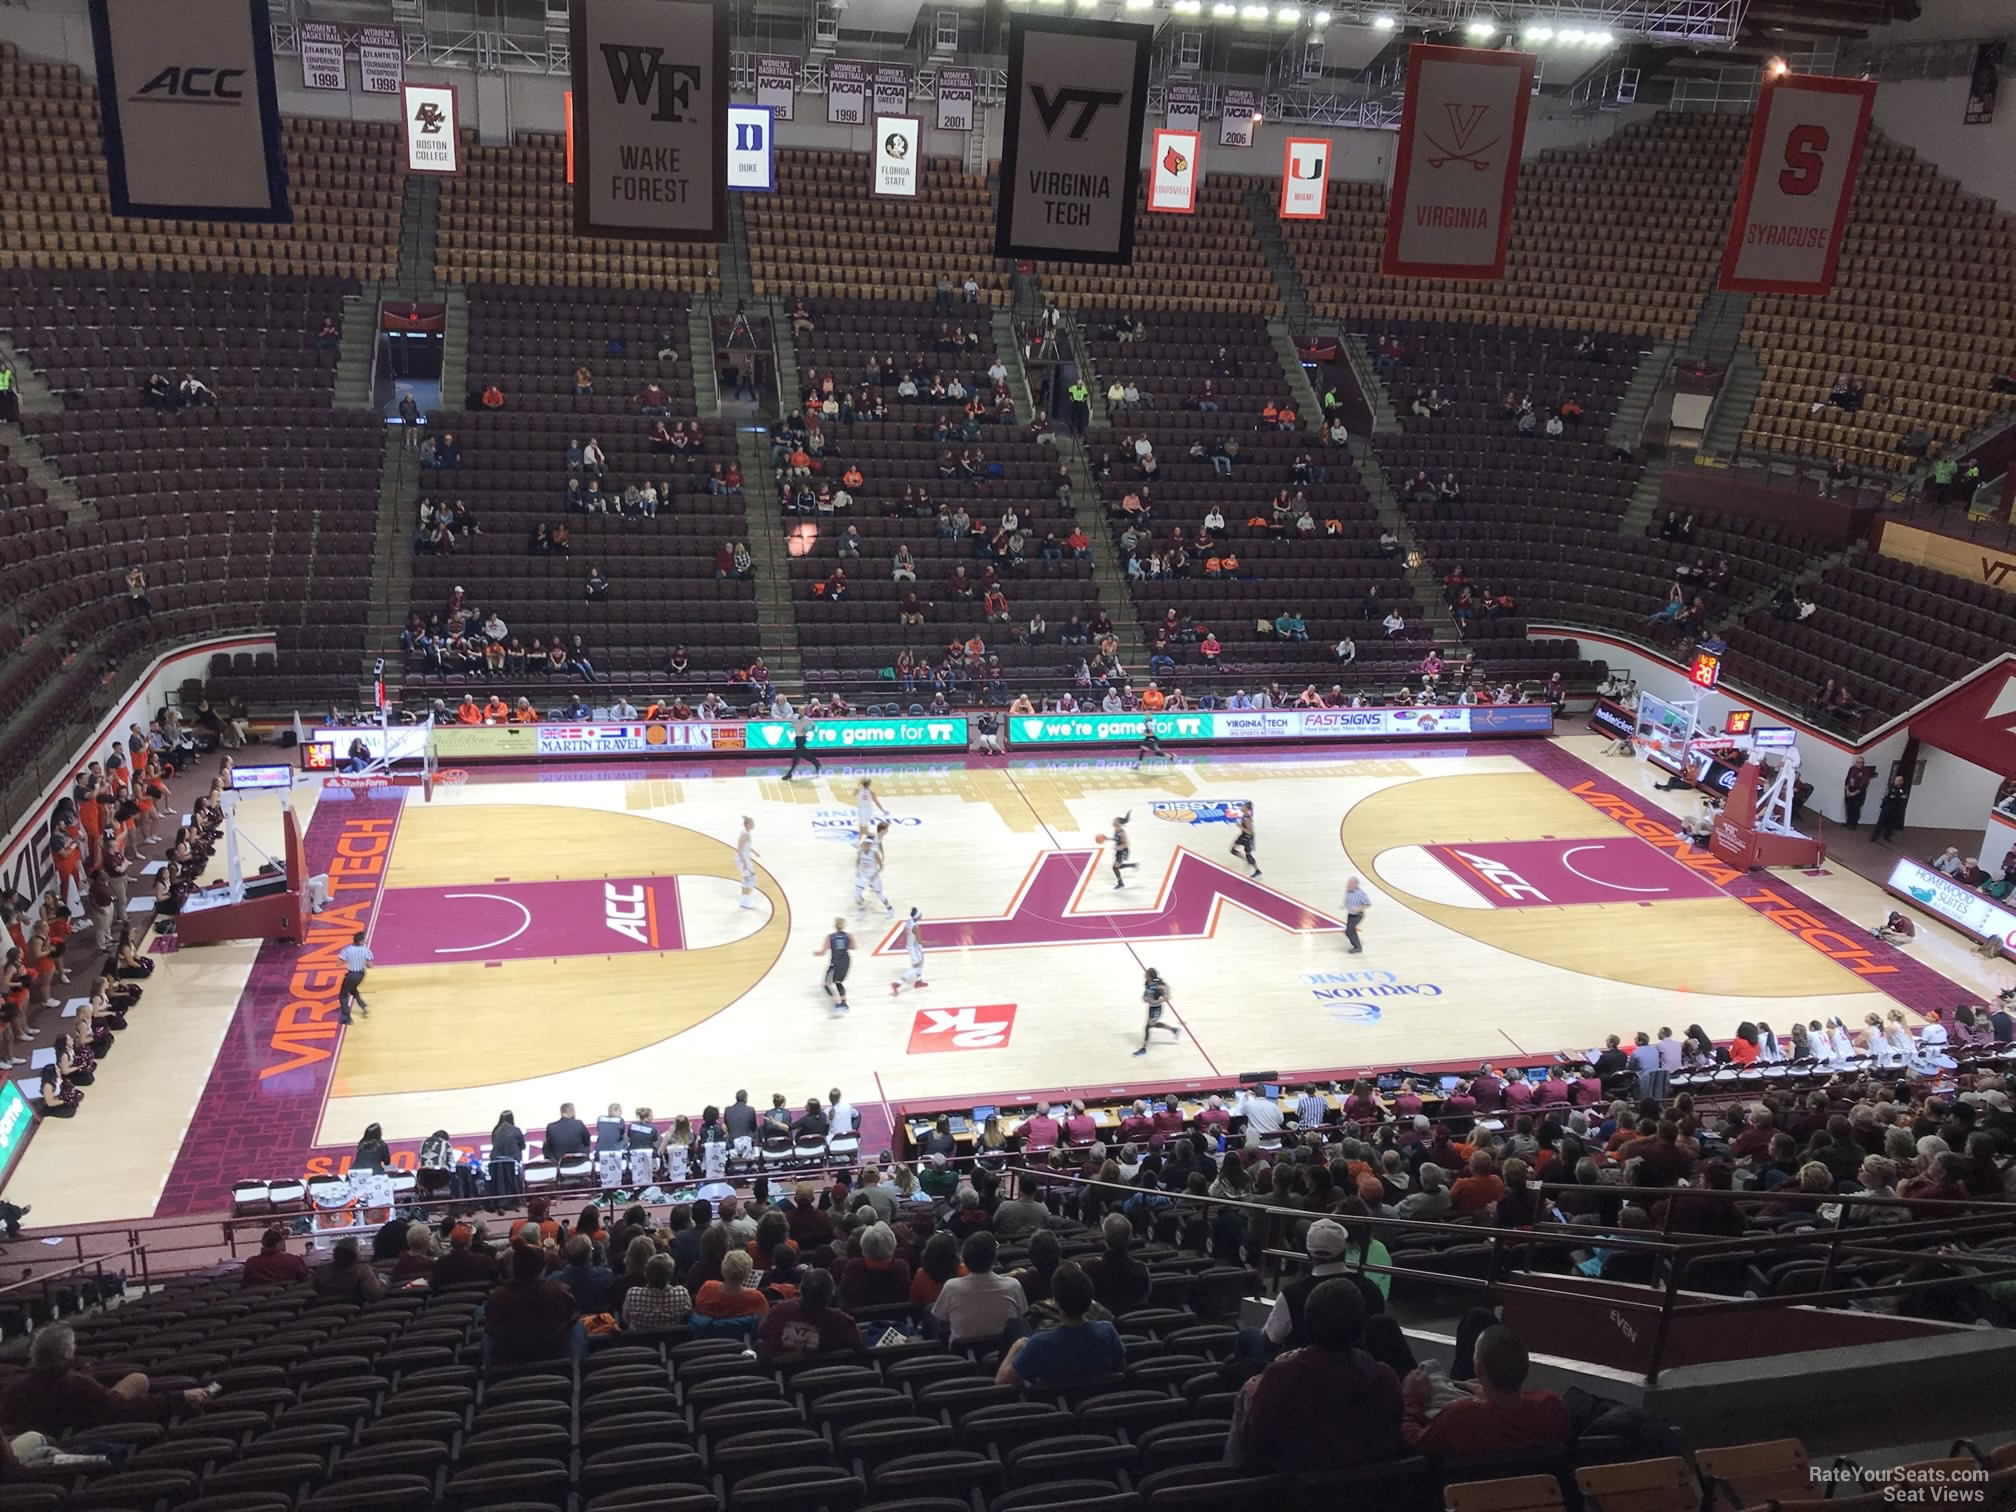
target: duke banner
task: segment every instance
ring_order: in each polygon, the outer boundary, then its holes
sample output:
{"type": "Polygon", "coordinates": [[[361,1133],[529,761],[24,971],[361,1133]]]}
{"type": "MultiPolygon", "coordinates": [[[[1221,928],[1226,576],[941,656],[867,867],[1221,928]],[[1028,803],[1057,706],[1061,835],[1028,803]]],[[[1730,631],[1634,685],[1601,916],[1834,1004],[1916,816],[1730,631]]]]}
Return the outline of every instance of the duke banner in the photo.
{"type": "Polygon", "coordinates": [[[873,69],[872,82],[872,101],[875,115],[901,115],[907,112],[912,71],[906,64],[876,64],[873,69]]]}
{"type": "Polygon", "coordinates": [[[403,46],[399,32],[395,28],[368,26],[360,29],[358,39],[361,90],[365,93],[382,94],[399,94],[403,80],[403,46]]]}
{"type": "Polygon", "coordinates": [[[936,125],[939,130],[971,131],[974,125],[974,107],[977,88],[977,70],[964,67],[940,67],[936,75],[936,125]]]}
{"type": "Polygon", "coordinates": [[[1382,269],[1385,275],[1494,281],[1503,276],[1528,110],[1533,91],[1535,60],[1531,54],[1416,44],[1410,48],[1407,83],[1382,269]]]}
{"type": "Polygon", "coordinates": [[[1332,142],[1326,138],[1291,138],[1285,144],[1279,211],[1280,219],[1322,220],[1327,209],[1327,190],[1332,142]]]}
{"type": "Polygon", "coordinates": [[[764,106],[736,104],[729,106],[728,189],[739,192],[770,192],[775,190],[774,155],[774,123],[772,110],[764,106]]]}
{"type": "Polygon", "coordinates": [[[1255,124],[1259,104],[1257,91],[1249,88],[1227,87],[1221,93],[1220,146],[1248,148],[1253,145],[1255,124]]]}
{"type": "Polygon", "coordinates": [[[1720,271],[1719,288],[1731,291],[1824,296],[1832,286],[1850,210],[1856,175],[1867,135],[1877,86],[1875,81],[1785,74],[1765,81],[1754,118],[1746,163],[1720,271]]]}
{"type": "Polygon", "coordinates": [[[834,59],[826,64],[828,93],[827,124],[860,125],[867,118],[868,64],[834,59]]]}
{"type": "Polygon", "coordinates": [[[332,23],[304,21],[299,24],[299,43],[304,89],[343,91],[347,89],[347,69],[344,46],[339,29],[332,23]]]}
{"type": "Polygon", "coordinates": [[[799,77],[798,61],[793,57],[776,55],[759,55],[756,64],[756,103],[770,110],[775,121],[792,121],[793,105],[799,77]]]}
{"type": "Polygon", "coordinates": [[[1154,133],[1147,208],[1150,212],[1192,214],[1196,205],[1201,137],[1200,132],[1159,129],[1154,133]]]}
{"type": "Polygon", "coordinates": [[[728,235],[727,190],[728,109],[730,94],[728,17],[724,0],[572,0],[573,119],[575,142],[575,229],[580,235],[684,241],[720,241],[728,235]]]}
{"type": "Polygon", "coordinates": [[[1131,260],[1153,27],[1128,23],[1017,14],[1010,23],[996,256],[1123,265],[1131,260]]]}
{"type": "Polygon", "coordinates": [[[1201,130],[1202,108],[1202,86],[1194,84],[1168,84],[1164,89],[1165,127],[1172,130],[1196,132],[1201,130]]]}
{"type": "Polygon", "coordinates": [[[111,209],[118,216],[189,220],[282,223],[291,221],[266,0],[92,0],[90,9],[111,209]]]}

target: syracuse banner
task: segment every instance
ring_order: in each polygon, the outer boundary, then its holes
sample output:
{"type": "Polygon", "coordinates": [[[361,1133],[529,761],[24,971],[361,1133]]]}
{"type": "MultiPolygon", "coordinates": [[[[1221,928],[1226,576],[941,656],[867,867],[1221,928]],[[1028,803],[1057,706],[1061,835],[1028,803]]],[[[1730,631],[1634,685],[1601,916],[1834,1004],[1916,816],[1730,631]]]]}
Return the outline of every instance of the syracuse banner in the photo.
{"type": "Polygon", "coordinates": [[[572,71],[575,144],[575,229],[580,235],[680,241],[722,241],[727,235],[727,111],[730,95],[728,18],[723,0],[576,0],[572,7],[572,71]]]}
{"type": "Polygon", "coordinates": [[[1410,49],[1405,99],[1382,269],[1388,275],[1493,281],[1503,276],[1528,109],[1533,91],[1535,60],[1530,54],[1415,44],[1410,49]]]}
{"type": "Polygon", "coordinates": [[[996,256],[1116,264],[1131,261],[1153,27],[1128,23],[1016,14],[1010,23],[996,256]]]}
{"type": "Polygon", "coordinates": [[[259,0],[91,0],[90,9],[111,209],[119,217],[282,223],[291,221],[267,4],[259,0]]]}
{"type": "Polygon", "coordinates": [[[1201,132],[1159,129],[1154,132],[1150,168],[1150,184],[1146,207],[1150,212],[1192,214],[1196,207],[1201,132]]]}
{"type": "Polygon", "coordinates": [[[1856,174],[1866,139],[1877,85],[1873,80],[1783,74],[1764,82],[1753,124],[1746,163],[1720,271],[1719,288],[1731,291],[1824,296],[1832,285],[1850,211],[1856,174]]]}
{"type": "Polygon", "coordinates": [[[1328,139],[1290,137],[1285,144],[1279,211],[1281,219],[1322,220],[1326,213],[1331,143],[1328,139]]]}

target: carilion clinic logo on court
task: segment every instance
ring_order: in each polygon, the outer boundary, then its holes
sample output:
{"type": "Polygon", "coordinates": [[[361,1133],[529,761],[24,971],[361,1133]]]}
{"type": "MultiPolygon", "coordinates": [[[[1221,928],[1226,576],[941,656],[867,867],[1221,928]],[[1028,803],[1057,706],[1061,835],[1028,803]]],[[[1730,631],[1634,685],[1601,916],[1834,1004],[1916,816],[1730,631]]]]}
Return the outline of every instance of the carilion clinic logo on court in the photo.
{"type": "Polygon", "coordinates": [[[1311,988],[1313,997],[1320,1001],[1361,1001],[1367,999],[1408,996],[1439,997],[1444,993],[1442,987],[1433,983],[1402,983],[1393,972],[1373,970],[1306,973],[1301,980],[1311,988]]]}

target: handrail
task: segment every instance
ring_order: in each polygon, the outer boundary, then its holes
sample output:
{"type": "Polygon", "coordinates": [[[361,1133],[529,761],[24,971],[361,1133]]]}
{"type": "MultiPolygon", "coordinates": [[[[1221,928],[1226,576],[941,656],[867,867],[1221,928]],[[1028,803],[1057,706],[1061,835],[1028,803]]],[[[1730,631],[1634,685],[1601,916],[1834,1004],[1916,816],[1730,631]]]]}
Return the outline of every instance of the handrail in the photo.
{"type": "Polygon", "coordinates": [[[17,1280],[0,1284],[0,1303],[11,1301],[32,1291],[39,1291],[46,1295],[50,1287],[66,1279],[88,1271],[102,1280],[107,1262],[123,1259],[131,1266],[137,1259],[140,1283],[143,1287],[151,1285],[147,1246],[135,1242],[123,1250],[92,1257],[56,1270],[24,1275],[17,1280]]]}

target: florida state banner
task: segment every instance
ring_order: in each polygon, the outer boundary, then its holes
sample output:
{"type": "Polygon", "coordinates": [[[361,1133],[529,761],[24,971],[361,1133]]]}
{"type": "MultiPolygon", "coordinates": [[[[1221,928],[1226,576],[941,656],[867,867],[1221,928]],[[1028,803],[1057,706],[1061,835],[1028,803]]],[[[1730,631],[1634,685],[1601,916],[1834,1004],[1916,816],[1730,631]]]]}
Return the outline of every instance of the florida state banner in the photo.
{"type": "Polygon", "coordinates": [[[1728,291],[1824,296],[1832,286],[1853,198],[1854,183],[1867,136],[1877,84],[1871,80],[1785,75],[1767,80],[1760,93],[1741,184],[1720,271],[1719,287],[1728,291]]]}
{"type": "Polygon", "coordinates": [[[1196,208],[1201,132],[1159,129],[1154,133],[1150,167],[1150,180],[1146,208],[1153,213],[1193,214],[1196,208]]]}
{"type": "Polygon", "coordinates": [[[90,8],[111,209],[118,216],[188,220],[284,223],[291,220],[267,4],[260,0],[91,0],[90,8]]]}
{"type": "Polygon", "coordinates": [[[1503,277],[1528,109],[1533,91],[1535,58],[1530,54],[1417,44],[1410,48],[1405,98],[1382,269],[1388,275],[1493,281],[1503,277]]]}
{"type": "Polygon", "coordinates": [[[1011,19],[995,255],[1112,264],[1130,262],[1141,170],[1141,149],[1153,26],[1019,13],[1011,19]]]}
{"type": "Polygon", "coordinates": [[[1332,144],[1328,138],[1291,138],[1285,144],[1279,211],[1280,219],[1322,220],[1327,213],[1327,191],[1332,144]]]}

